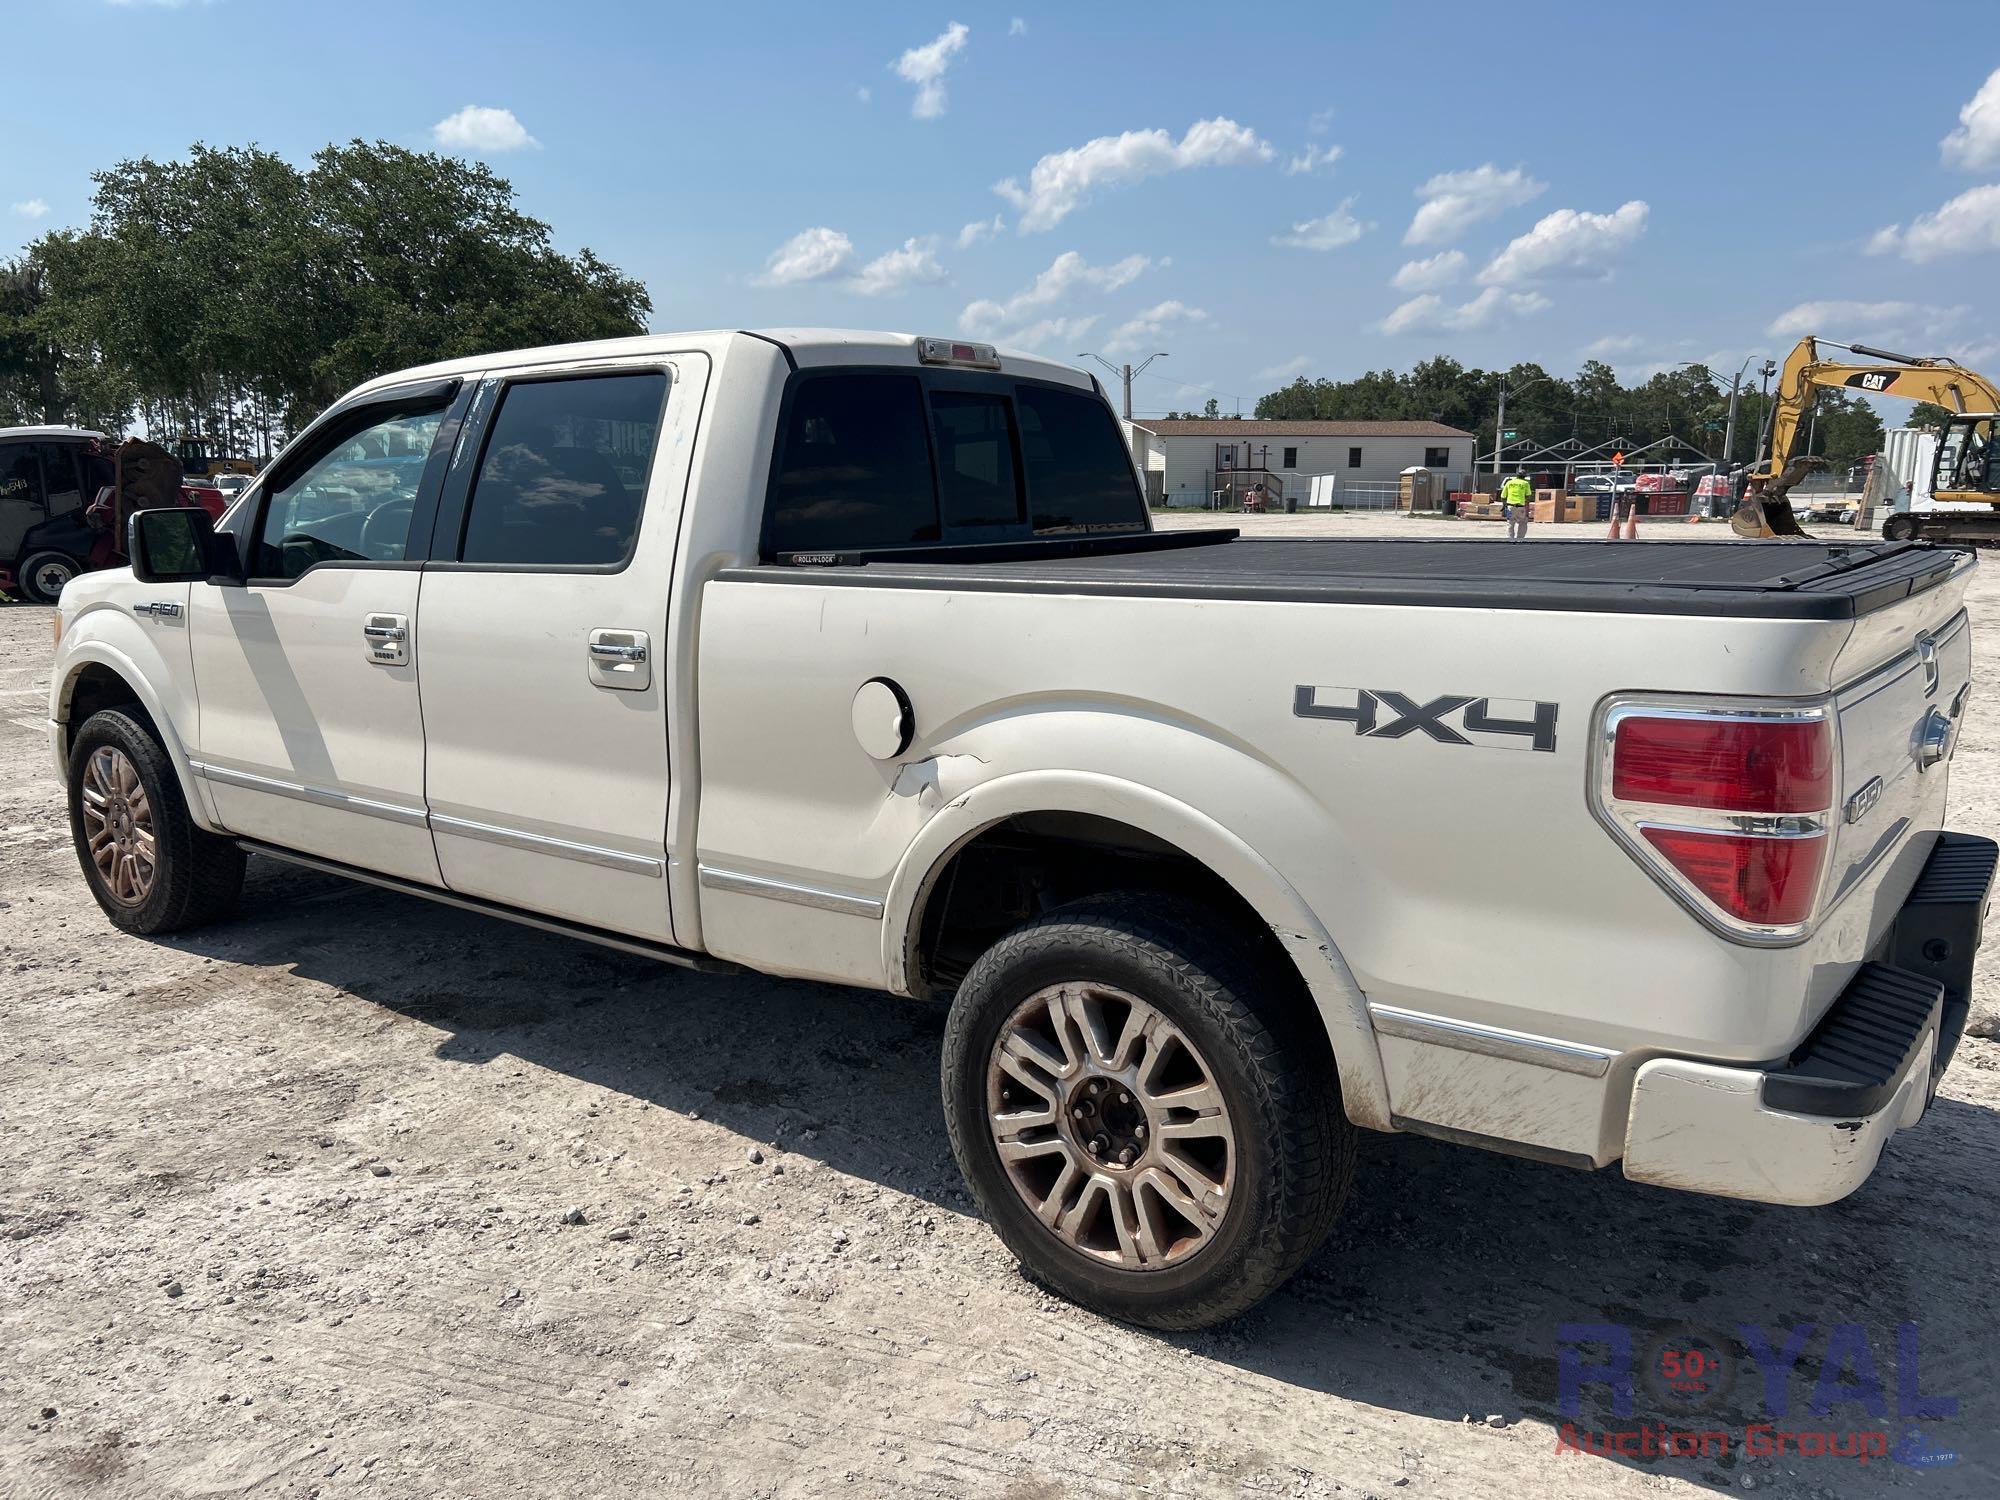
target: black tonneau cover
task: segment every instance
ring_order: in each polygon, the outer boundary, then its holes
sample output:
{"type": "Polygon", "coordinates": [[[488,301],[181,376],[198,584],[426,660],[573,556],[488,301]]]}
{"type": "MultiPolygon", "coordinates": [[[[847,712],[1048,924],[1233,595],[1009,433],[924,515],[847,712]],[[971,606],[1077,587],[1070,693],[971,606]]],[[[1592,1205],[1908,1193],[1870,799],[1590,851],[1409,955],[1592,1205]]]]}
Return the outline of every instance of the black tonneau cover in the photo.
{"type": "Polygon", "coordinates": [[[722,579],[834,586],[1114,595],[1821,619],[1852,619],[1937,585],[1974,561],[1968,554],[1923,543],[1728,540],[1677,542],[1575,540],[1319,539],[1234,540],[1225,532],[1203,546],[1192,533],[1163,532],[1123,539],[1128,544],[1080,555],[1035,555],[1019,544],[990,559],[971,546],[929,555],[918,549],[848,558],[829,566],[778,564],[724,571],[722,579]]]}

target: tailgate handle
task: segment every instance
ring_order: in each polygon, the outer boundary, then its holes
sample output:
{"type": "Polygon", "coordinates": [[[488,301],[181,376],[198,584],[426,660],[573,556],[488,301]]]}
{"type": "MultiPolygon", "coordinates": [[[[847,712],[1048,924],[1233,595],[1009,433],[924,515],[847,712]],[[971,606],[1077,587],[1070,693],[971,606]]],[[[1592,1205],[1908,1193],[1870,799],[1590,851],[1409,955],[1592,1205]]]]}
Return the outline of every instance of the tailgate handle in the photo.
{"type": "Polygon", "coordinates": [[[1916,651],[1925,674],[1925,693],[1927,697],[1937,693],[1941,678],[1941,670],[1935,638],[1928,634],[1922,634],[1917,638],[1916,651]]]}

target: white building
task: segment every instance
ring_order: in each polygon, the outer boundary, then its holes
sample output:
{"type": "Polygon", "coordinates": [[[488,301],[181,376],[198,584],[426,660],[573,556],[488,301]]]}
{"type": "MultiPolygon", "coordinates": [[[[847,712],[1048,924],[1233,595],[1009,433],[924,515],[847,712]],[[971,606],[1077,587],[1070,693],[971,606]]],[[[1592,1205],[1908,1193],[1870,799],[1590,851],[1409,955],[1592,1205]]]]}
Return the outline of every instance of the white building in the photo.
{"type": "Polygon", "coordinates": [[[1147,419],[1133,425],[1157,438],[1157,449],[1164,455],[1161,504],[1198,508],[1211,503],[1220,490],[1229,503],[1251,484],[1261,483],[1276,502],[1292,497],[1305,506],[1312,475],[1336,475],[1336,494],[1342,485],[1354,484],[1360,493],[1376,495],[1394,486],[1405,469],[1422,466],[1441,474],[1446,489],[1470,488],[1475,436],[1448,424],[1420,421],[1199,419],[1147,419]]]}

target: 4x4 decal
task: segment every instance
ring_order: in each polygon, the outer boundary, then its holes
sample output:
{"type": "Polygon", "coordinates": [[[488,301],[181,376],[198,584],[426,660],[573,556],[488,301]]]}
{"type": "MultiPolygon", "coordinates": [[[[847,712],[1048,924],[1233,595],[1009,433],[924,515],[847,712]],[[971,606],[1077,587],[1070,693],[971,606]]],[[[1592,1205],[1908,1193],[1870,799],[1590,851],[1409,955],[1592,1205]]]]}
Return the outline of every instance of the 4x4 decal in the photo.
{"type": "Polygon", "coordinates": [[[1495,748],[1523,748],[1551,752],[1556,750],[1557,703],[1501,700],[1510,707],[1532,710],[1527,718],[1494,714],[1490,698],[1448,694],[1420,703],[1408,695],[1391,690],[1324,687],[1302,684],[1295,687],[1295,716],[1354,724],[1356,735],[1395,740],[1418,732],[1441,744],[1495,748]],[[1501,744],[1486,736],[1529,740],[1527,746],[1501,744]],[[1352,705],[1322,700],[1352,694],[1352,705]],[[1446,721],[1456,714],[1456,725],[1446,721]]]}

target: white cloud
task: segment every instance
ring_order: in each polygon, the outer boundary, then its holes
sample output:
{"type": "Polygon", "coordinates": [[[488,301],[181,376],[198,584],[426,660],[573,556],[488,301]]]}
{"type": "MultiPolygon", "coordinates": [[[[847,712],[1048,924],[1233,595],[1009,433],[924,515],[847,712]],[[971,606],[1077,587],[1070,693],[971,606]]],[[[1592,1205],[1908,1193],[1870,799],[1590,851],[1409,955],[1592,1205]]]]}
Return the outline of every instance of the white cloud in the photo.
{"type": "Polygon", "coordinates": [[[1076,353],[1075,344],[1086,337],[1100,320],[1096,314],[1073,318],[1055,317],[1037,321],[1002,335],[1000,340],[1011,346],[1038,353],[1047,352],[1058,358],[1067,359],[1076,353]]]}
{"type": "Polygon", "coordinates": [[[1767,329],[1772,337],[1793,339],[1809,334],[1845,340],[1857,338],[1889,344],[1901,342],[1940,345],[1964,334],[1970,310],[1964,305],[1946,306],[1895,300],[1871,302],[1852,300],[1805,301],[1776,316],[1767,329]]]}
{"type": "Polygon", "coordinates": [[[1016,16],[1011,19],[1007,33],[1010,37],[1027,35],[1028,25],[1024,18],[1016,16]]]}
{"type": "Polygon", "coordinates": [[[1495,254],[1477,277],[1484,286],[1504,286],[1557,277],[1605,277],[1612,259],[1644,233],[1650,209],[1646,202],[1632,199],[1609,214],[1563,209],[1551,213],[1495,254]]]}
{"type": "Polygon", "coordinates": [[[1029,286],[1003,303],[984,299],[969,303],[960,315],[961,331],[975,337],[988,337],[1015,327],[1081,289],[1103,295],[1129,284],[1153,264],[1147,256],[1135,254],[1106,266],[1091,266],[1077,251],[1061,253],[1029,286]]]}
{"type": "Polygon", "coordinates": [[[2000,250],[2000,185],[1987,185],[1968,189],[1931,212],[1918,215],[1906,229],[1899,225],[1887,226],[1872,237],[1867,248],[1871,254],[1899,254],[1906,260],[1920,264],[1947,257],[2000,250]]]}
{"type": "Polygon", "coordinates": [[[1602,359],[1613,355],[1630,353],[1643,346],[1646,341],[1638,335],[1607,335],[1594,340],[1581,351],[1588,358],[1602,359]]]}
{"type": "Polygon", "coordinates": [[[946,109],[945,75],[953,57],[964,49],[969,33],[968,26],[954,21],[937,37],[928,43],[906,50],[892,66],[899,77],[916,86],[917,92],[912,105],[912,115],[920,120],[941,117],[946,109]]]}
{"type": "Polygon", "coordinates": [[[1005,227],[1004,217],[997,214],[990,220],[973,221],[963,226],[956,236],[956,249],[965,250],[982,239],[1003,232],[1005,227]]]}
{"type": "Polygon", "coordinates": [[[1336,163],[1343,154],[1343,147],[1336,145],[1317,147],[1309,145],[1303,153],[1292,158],[1286,163],[1284,170],[1287,175],[1298,175],[1311,173],[1322,167],[1329,167],[1336,163]]]}
{"type": "Polygon", "coordinates": [[[1342,202],[1334,211],[1319,218],[1295,223],[1289,232],[1273,237],[1271,242],[1276,246],[1321,251],[1336,249],[1353,243],[1375,226],[1371,223],[1362,223],[1351,214],[1350,209],[1354,200],[1350,197],[1342,202]]]}
{"type": "Polygon", "coordinates": [[[1258,371],[1253,378],[1260,381],[1287,382],[1305,372],[1314,363],[1310,356],[1301,354],[1283,362],[1258,371]]]}
{"type": "Polygon", "coordinates": [[[540,145],[509,109],[468,105],[434,125],[432,131],[435,142],[444,148],[479,153],[498,153],[540,145]]]}
{"type": "Polygon", "coordinates": [[[1471,226],[1531,201],[1547,189],[1547,183],[1531,178],[1521,166],[1503,172],[1491,163],[1469,170],[1437,174],[1416,189],[1416,196],[1423,200],[1404,236],[1404,243],[1412,246],[1450,243],[1471,226]]]}
{"type": "Polygon", "coordinates": [[[1314,112],[1308,119],[1308,133],[1315,136],[1323,135],[1330,127],[1336,112],[1331,106],[1314,112]]]}
{"type": "Polygon", "coordinates": [[[1170,330],[1176,326],[1206,322],[1208,314],[1171,298],[1137,314],[1114,330],[1104,343],[1107,354],[1126,354],[1150,351],[1163,341],[1170,330]]]}
{"type": "Polygon", "coordinates": [[[1946,165],[1970,171],[1984,170],[2000,163],[2000,69],[1996,69],[1959,113],[1960,125],[1940,140],[1940,154],[1946,165]]]}
{"type": "Polygon", "coordinates": [[[824,280],[843,272],[853,259],[853,244],[846,234],[827,227],[813,227],[794,235],[772,253],[763,272],[752,278],[754,284],[765,286],[784,286],[824,280]]]}
{"type": "Polygon", "coordinates": [[[1031,170],[1025,190],[1014,177],[996,184],[993,190],[1021,212],[1020,229],[1023,233],[1049,230],[1083,204],[1096,189],[1128,184],[1178,170],[1272,160],[1275,151],[1249,128],[1219,117],[1195,122],[1177,143],[1163,129],[1129,131],[1119,135],[1097,137],[1081,146],[1042,156],[1031,170]]]}
{"type": "Polygon", "coordinates": [[[856,88],[856,100],[863,104],[869,104],[872,100],[872,91],[866,84],[856,88]]]}
{"type": "Polygon", "coordinates": [[[1503,317],[1524,317],[1546,310],[1551,304],[1547,298],[1536,292],[1506,292],[1497,287],[1489,287],[1470,301],[1454,306],[1435,294],[1423,294],[1400,305],[1380,322],[1380,331],[1390,335],[1427,330],[1456,332],[1482,328],[1503,317]]]}
{"type": "Polygon", "coordinates": [[[863,295],[874,296],[894,294],[913,286],[938,284],[947,276],[935,255],[937,242],[934,236],[907,239],[900,249],[888,252],[866,264],[854,277],[853,289],[863,295]]]}
{"type": "Polygon", "coordinates": [[[1468,259],[1462,251],[1452,249],[1427,258],[1405,262],[1392,277],[1391,284],[1395,289],[1413,292],[1432,291],[1454,283],[1462,277],[1468,259]]]}
{"type": "Polygon", "coordinates": [[[37,197],[13,203],[10,208],[14,214],[33,220],[37,220],[47,216],[51,211],[50,206],[45,199],[37,197]]]}

